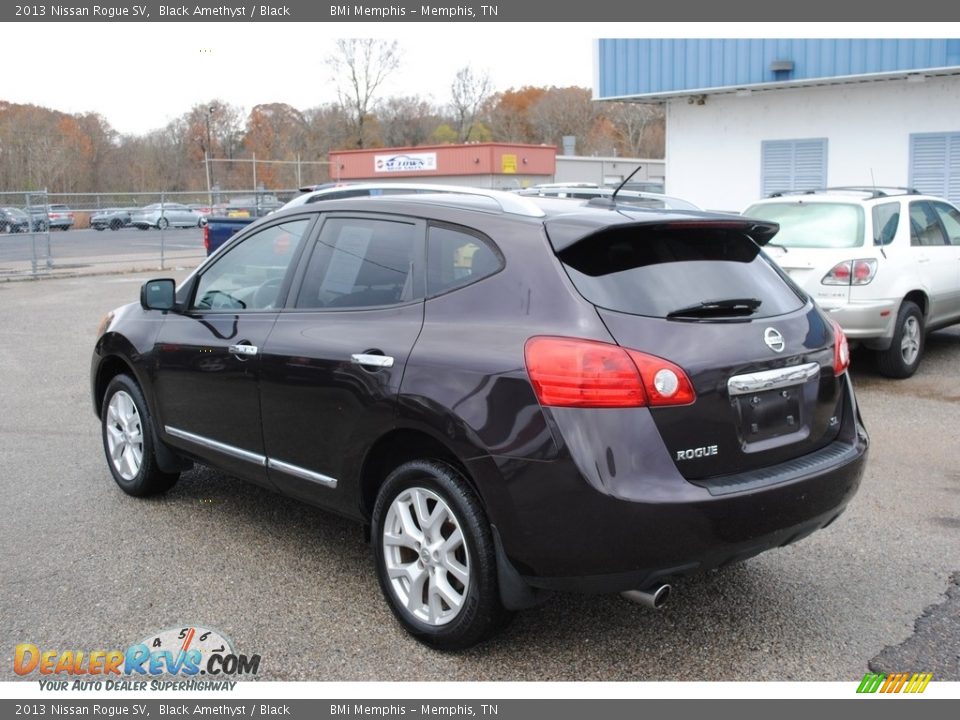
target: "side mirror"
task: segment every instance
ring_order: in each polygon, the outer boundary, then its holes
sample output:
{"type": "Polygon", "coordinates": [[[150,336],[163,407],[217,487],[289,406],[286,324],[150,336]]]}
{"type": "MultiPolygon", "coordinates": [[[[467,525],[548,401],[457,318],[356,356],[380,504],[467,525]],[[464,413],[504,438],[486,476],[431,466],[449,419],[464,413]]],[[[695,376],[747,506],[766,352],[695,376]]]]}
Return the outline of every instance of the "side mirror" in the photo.
{"type": "Polygon", "coordinates": [[[174,309],[176,300],[175,297],[175,281],[172,279],[155,279],[146,282],[141,288],[140,301],[141,305],[144,309],[168,311],[174,309]]]}

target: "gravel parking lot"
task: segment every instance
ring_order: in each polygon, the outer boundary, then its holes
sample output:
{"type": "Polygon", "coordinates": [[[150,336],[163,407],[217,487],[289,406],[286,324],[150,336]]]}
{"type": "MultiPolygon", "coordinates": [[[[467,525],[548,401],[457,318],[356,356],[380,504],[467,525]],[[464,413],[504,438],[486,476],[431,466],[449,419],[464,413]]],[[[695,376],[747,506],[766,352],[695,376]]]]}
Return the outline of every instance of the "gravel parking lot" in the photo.
{"type": "Polygon", "coordinates": [[[357,525],[201,467],[190,472],[165,497],[144,501],[127,497],[115,487],[105,464],[87,385],[95,326],[105,310],[136,299],[144,274],[0,284],[0,332],[8,347],[0,356],[3,413],[0,417],[0,545],[4,591],[0,596],[0,680],[13,680],[13,648],[22,641],[57,650],[123,648],[160,629],[195,623],[223,631],[239,652],[262,655],[260,679],[290,680],[860,680],[871,664],[879,671],[930,671],[938,679],[960,680],[960,592],[948,601],[952,573],[960,570],[960,478],[952,433],[960,426],[960,328],[933,334],[920,372],[905,382],[882,379],[871,367],[870,356],[854,353],[854,382],[873,444],[862,488],[845,515],[831,527],[791,547],[764,554],[741,565],[676,583],[670,603],[660,612],[647,611],[617,597],[558,596],[542,608],[519,614],[507,632],[464,654],[440,654],[420,646],[395,625],[377,587],[369,550],[357,525]],[[915,623],[929,606],[936,607],[915,634],[915,623]]]}

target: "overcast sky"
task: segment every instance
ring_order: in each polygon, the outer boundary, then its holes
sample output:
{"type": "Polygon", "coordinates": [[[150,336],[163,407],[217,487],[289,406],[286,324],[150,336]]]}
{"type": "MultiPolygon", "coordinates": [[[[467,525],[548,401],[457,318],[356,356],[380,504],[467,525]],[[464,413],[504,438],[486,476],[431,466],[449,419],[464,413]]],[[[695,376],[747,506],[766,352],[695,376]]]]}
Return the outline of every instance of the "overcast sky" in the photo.
{"type": "Polygon", "coordinates": [[[258,103],[285,102],[301,110],[335,100],[330,70],[325,63],[337,37],[380,37],[399,41],[402,64],[384,88],[380,96],[418,95],[439,104],[447,103],[455,71],[469,64],[475,71],[488,71],[497,91],[529,85],[593,87],[593,38],[602,37],[960,37],[960,27],[951,23],[795,24],[730,24],[430,23],[81,23],[16,24],[0,44],[0,67],[4,68],[0,100],[36,104],[71,113],[99,112],[121,133],[143,133],[163,126],[195,105],[217,98],[248,110],[258,103]]]}

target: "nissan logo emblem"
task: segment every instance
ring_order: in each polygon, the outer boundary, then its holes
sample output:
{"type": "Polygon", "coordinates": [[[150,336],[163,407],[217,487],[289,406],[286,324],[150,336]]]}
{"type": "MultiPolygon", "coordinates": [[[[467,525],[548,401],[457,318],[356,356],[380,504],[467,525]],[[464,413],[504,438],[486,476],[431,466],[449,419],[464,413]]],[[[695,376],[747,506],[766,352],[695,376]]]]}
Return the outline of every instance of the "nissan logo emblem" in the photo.
{"type": "Polygon", "coordinates": [[[775,352],[779,353],[783,351],[785,347],[785,342],[781,333],[773,327],[767,327],[764,332],[764,341],[769,348],[775,352]]]}

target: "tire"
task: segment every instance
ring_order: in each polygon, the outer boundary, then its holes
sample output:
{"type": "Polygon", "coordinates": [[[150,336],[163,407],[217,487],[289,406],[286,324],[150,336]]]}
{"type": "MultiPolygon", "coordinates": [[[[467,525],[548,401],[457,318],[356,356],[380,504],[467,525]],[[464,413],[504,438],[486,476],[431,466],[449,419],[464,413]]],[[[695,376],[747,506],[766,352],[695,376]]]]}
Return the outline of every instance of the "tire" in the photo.
{"type": "Polygon", "coordinates": [[[122,226],[122,220],[115,219],[110,222],[110,229],[113,231],[118,231],[122,226]]]}
{"type": "Polygon", "coordinates": [[[372,544],[379,583],[390,608],[402,626],[420,642],[440,650],[461,650],[482,641],[502,628],[512,617],[500,603],[495,555],[490,527],[477,497],[459,472],[445,463],[423,459],[404,463],[389,475],[378,494],[373,513],[372,544]]]}
{"type": "Polygon", "coordinates": [[[173,486],[179,478],[179,473],[165,473],[158,466],[155,453],[156,439],[148,409],[138,385],[129,376],[121,374],[113,378],[107,388],[101,409],[102,440],[108,466],[116,482],[125,493],[139,498],[164,492],[173,486]]]}
{"type": "Polygon", "coordinates": [[[925,342],[924,320],[922,312],[916,304],[910,301],[903,301],[898,312],[893,338],[890,347],[886,350],[878,352],[877,359],[879,370],[884,376],[901,379],[911,377],[918,368],[923,353],[925,342]]]}
{"type": "Polygon", "coordinates": [[[95,230],[99,231],[103,231],[105,228],[105,226],[101,225],[97,225],[93,226],[95,230]]]}
{"type": "Polygon", "coordinates": [[[157,222],[157,229],[164,230],[169,227],[169,220],[165,217],[160,217],[157,222]]]}

